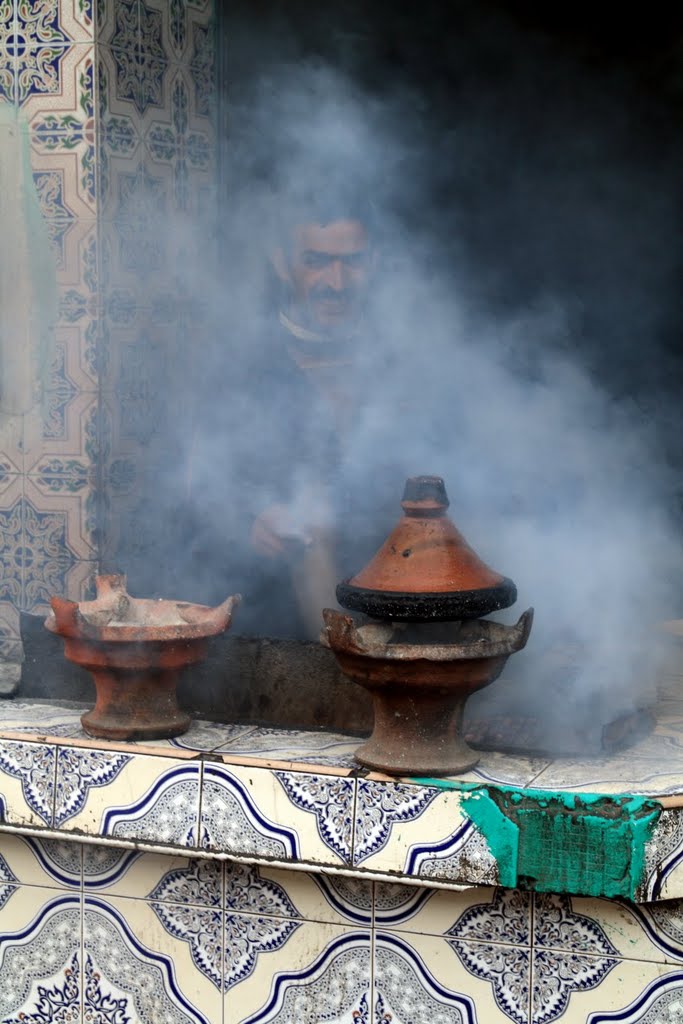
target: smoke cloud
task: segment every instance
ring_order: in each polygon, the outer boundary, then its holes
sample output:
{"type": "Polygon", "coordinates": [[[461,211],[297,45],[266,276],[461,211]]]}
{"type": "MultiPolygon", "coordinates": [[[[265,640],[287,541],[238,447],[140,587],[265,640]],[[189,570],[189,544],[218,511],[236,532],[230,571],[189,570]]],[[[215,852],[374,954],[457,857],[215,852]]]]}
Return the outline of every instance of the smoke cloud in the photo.
{"type": "MultiPolygon", "coordinates": [[[[362,343],[363,394],[346,432],[342,465],[344,530],[358,541],[348,570],[359,570],[396,520],[404,477],[428,472],[445,477],[454,521],[486,563],[516,581],[520,600],[506,618],[533,604],[537,614],[522,672],[538,675],[543,653],[567,645],[580,653],[564,697],[579,704],[599,686],[622,710],[638,704],[654,669],[648,660],[657,621],[679,614],[682,559],[678,520],[671,514],[679,480],[674,439],[679,429],[676,282],[676,151],[624,70],[598,75],[543,41],[481,19],[450,44],[452,80],[433,87],[351,61],[351,70],[297,53],[296,39],[280,37],[276,46],[244,25],[234,44],[241,77],[228,97],[219,216],[209,225],[168,224],[169,249],[186,253],[177,270],[178,285],[204,309],[204,330],[170,371],[168,407],[194,403],[193,427],[164,425],[173,460],[152,451],[149,470],[151,502],[166,509],[182,507],[165,537],[146,538],[120,558],[137,590],[158,588],[158,565],[173,562],[171,585],[181,595],[211,602],[244,585],[246,629],[259,629],[249,612],[249,560],[243,528],[248,506],[273,502],[266,407],[286,416],[289,395],[252,394],[248,369],[257,363],[277,319],[278,289],[268,263],[285,212],[313,179],[350,184],[371,202],[379,254],[362,343]],[[158,552],[173,539],[171,555],[158,552]]],[[[306,484],[306,453],[291,452],[291,478],[306,484]]]]}

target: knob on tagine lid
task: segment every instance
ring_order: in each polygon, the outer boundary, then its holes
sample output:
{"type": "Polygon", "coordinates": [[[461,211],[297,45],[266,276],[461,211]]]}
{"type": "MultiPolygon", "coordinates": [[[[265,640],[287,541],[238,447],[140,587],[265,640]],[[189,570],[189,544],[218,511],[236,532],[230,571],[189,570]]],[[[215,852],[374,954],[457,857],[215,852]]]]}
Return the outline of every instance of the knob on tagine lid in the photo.
{"type": "Polygon", "coordinates": [[[352,578],[339,584],[336,591],[337,599],[343,607],[362,612],[374,618],[408,621],[447,621],[475,618],[512,605],[518,597],[515,584],[487,566],[471,548],[446,513],[449,503],[443,479],[436,476],[420,476],[407,479],[401,504],[404,514],[385,542],[368,564],[352,578]]]}

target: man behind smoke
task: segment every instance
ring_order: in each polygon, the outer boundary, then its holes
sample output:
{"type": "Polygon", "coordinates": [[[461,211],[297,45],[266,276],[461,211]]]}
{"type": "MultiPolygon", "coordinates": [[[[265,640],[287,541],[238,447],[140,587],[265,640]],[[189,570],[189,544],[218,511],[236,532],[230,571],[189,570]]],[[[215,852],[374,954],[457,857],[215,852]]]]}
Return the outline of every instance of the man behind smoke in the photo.
{"type": "MultiPolygon", "coordinates": [[[[312,638],[319,632],[322,606],[332,604],[337,581],[360,566],[358,559],[371,552],[383,538],[377,532],[369,551],[362,541],[369,524],[357,522],[355,514],[377,490],[358,478],[358,459],[367,460],[367,453],[353,452],[354,429],[376,401],[371,368],[387,364],[391,356],[385,346],[379,349],[369,313],[369,302],[378,268],[377,232],[371,204],[351,188],[328,177],[316,188],[304,190],[282,207],[279,236],[271,254],[277,297],[271,326],[264,341],[256,347],[243,383],[246,419],[254,424],[261,451],[250,453],[244,476],[252,520],[247,531],[250,556],[242,566],[247,631],[312,638]]],[[[375,478],[384,476],[384,452],[381,467],[372,459],[375,478]]],[[[401,475],[388,491],[395,501],[401,475]]]]}

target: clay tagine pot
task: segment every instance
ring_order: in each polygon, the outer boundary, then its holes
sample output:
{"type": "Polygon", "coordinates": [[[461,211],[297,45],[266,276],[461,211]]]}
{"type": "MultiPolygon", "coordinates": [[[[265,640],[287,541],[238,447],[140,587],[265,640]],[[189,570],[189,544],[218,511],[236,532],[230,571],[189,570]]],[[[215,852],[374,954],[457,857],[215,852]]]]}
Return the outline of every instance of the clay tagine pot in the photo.
{"type": "Polygon", "coordinates": [[[131,598],[126,591],[126,577],[122,575],[103,575],[96,578],[97,600],[78,603],[58,597],[51,597],[51,610],[45,622],[46,628],[64,637],[66,658],[90,671],[95,683],[97,695],[95,707],[81,716],[82,727],[91,736],[115,740],[172,738],[186,731],[192,719],[177,705],[176,686],[181,669],[205,658],[208,638],[219,634],[229,627],[240,596],[235,594],[215,608],[178,601],[131,598]]]}
{"type": "Polygon", "coordinates": [[[513,627],[478,618],[516,601],[515,583],[484,565],[446,515],[448,500],[442,478],[424,475],[407,480],[402,502],[404,515],[376,555],[360,573],[337,587],[339,604],[382,621],[357,622],[351,617],[326,608],[321,642],[333,650],[341,671],[372,694],[374,710],[373,735],[354,755],[361,764],[394,775],[453,775],[473,767],[480,758],[461,736],[465,704],[470,694],[498,678],[510,654],[525,647],[531,628],[534,610],[528,609],[513,627]]]}
{"type": "Polygon", "coordinates": [[[343,607],[362,612],[376,619],[400,621],[449,621],[475,618],[512,605],[518,594],[513,582],[490,569],[474,552],[446,514],[449,503],[442,477],[420,476],[407,479],[401,505],[405,514],[372,560],[352,578],[337,585],[336,598],[343,607]]]}

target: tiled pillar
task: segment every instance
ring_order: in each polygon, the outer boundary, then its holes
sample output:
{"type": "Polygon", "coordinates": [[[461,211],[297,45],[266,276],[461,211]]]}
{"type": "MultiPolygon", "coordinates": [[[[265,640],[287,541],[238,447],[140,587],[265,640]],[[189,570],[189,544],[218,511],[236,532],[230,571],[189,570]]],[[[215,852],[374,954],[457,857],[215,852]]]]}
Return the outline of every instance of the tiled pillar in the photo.
{"type": "Polygon", "coordinates": [[[42,614],[55,592],[76,599],[84,595],[103,555],[116,545],[121,518],[133,498],[147,447],[157,427],[164,397],[164,375],[182,347],[189,316],[172,274],[166,230],[176,217],[181,225],[211,194],[212,0],[0,0],[0,104],[17,112],[19,130],[28,142],[33,183],[54,256],[59,305],[43,408],[0,418],[0,658],[11,663],[20,657],[19,610],[42,614]]]}

